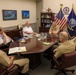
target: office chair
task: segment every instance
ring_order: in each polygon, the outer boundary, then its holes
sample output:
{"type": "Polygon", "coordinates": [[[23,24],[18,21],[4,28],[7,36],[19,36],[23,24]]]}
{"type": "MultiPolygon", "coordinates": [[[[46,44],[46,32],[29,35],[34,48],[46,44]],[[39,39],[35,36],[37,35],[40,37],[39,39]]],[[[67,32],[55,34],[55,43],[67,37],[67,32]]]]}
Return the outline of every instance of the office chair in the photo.
{"type": "Polygon", "coordinates": [[[21,29],[19,32],[21,37],[23,37],[23,33],[21,29]]]}
{"type": "Polygon", "coordinates": [[[18,65],[14,64],[10,65],[12,66],[6,67],[0,63],[0,75],[18,75],[19,70],[18,65]]]}
{"type": "Polygon", "coordinates": [[[63,74],[66,75],[68,74],[65,72],[70,72],[74,73],[75,70],[71,70],[65,69],[71,67],[75,65],[76,65],[76,51],[74,52],[63,54],[59,60],[57,59],[53,56],[53,60],[56,66],[57,67],[53,67],[53,68],[58,70],[58,73],[55,74],[57,75],[61,73],[65,73],[63,74]]]}
{"type": "Polygon", "coordinates": [[[9,46],[2,44],[0,46],[0,50],[4,50],[2,51],[6,52],[7,55],[9,48],[9,46]]]}

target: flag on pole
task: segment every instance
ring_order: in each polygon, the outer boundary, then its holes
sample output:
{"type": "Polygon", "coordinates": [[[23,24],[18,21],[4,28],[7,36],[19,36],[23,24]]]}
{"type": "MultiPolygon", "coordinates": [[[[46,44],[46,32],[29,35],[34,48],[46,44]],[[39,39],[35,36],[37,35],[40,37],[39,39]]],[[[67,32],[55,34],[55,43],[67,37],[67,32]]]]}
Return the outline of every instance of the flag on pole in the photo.
{"type": "Polygon", "coordinates": [[[62,31],[65,27],[67,23],[67,20],[66,20],[62,11],[62,8],[60,8],[60,11],[58,13],[55,17],[55,22],[58,24],[56,25],[60,25],[59,26],[62,31]]]}
{"type": "Polygon", "coordinates": [[[72,9],[68,17],[68,22],[67,29],[69,34],[71,38],[76,34],[76,16],[74,11],[73,8],[72,9]]]}

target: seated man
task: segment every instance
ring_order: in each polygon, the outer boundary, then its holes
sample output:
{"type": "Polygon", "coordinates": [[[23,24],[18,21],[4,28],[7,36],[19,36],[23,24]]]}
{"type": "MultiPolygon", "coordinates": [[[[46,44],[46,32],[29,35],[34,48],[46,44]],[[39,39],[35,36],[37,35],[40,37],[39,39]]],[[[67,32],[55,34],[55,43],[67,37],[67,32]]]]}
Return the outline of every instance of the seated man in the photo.
{"type": "Polygon", "coordinates": [[[21,71],[20,75],[30,75],[25,73],[29,70],[29,59],[26,58],[14,60],[14,56],[12,59],[12,57],[8,57],[5,52],[4,53],[1,49],[0,52],[0,63],[5,66],[7,67],[11,65],[12,64],[17,64],[21,67],[23,67],[22,71],[21,71]]]}
{"type": "Polygon", "coordinates": [[[33,30],[28,21],[25,23],[25,26],[22,31],[23,31],[23,36],[26,37],[30,35],[36,34],[33,30]]]}
{"type": "MultiPolygon", "coordinates": [[[[10,44],[10,43],[14,41],[8,36],[6,34],[3,30],[4,29],[0,28],[0,45],[2,45],[2,44],[7,46],[8,48],[10,44]]],[[[0,49],[4,49],[2,48],[4,47],[0,48],[0,49]]]]}
{"type": "Polygon", "coordinates": [[[75,43],[69,40],[68,39],[68,33],[64,31],[62,32],[60,32],[59,37],[59,39],[61,43],[54,51],[55,54],[53,55],[57,58],[59,58],[62,54],[69,53],[75,51],[75,43]]]}
{"type": "Polygon", "coordinates": [[[69,40],[68,39],[68,33],[64,31],[63,31],[59,33],[59,38],[60,44],[56,45],[54,45],[52,46],[51,53],[50,52],[51,58],[50,56],[51,60],[51,64],[52,64],[51,68],[53,68],[54,64],[53,60],[53,56],[55,56],[58,60],[61,56],[62,55],[66,53],[69,53],[75,51],[75,43],[73,41],[69,40]]]}
{"type": "Polygon", "coordinates": [[[59,25],[55,25],[57,24],[54,22],[53,22],[50,28],[49,33],[51,37],[57,37],[58,35],[59,29],[59,25]]]}

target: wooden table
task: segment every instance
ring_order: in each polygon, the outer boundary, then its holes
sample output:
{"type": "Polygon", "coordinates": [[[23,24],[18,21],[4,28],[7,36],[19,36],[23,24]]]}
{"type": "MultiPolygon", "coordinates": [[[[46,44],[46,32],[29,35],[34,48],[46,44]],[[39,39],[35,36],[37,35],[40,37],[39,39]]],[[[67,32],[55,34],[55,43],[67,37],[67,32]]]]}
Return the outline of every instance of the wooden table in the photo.
{"type": "Polygon", "coordinates": [[[12,43],[10,47],[21,46],[25,46],[27,50],[26,52],[22,52],[19,54],[30,59],[30,67],[34,69],[36,67],[41,63],[41,53],[45,51],[49,48],[56,43],[56,41],[52,41],[54,42],[50,41],[48,42],[52,42],[48,45],[45,45],[41,42],[43,41],[40,41],[35,37],[27,40],[26,39],[26,43],[16,42],[12,43]]]}

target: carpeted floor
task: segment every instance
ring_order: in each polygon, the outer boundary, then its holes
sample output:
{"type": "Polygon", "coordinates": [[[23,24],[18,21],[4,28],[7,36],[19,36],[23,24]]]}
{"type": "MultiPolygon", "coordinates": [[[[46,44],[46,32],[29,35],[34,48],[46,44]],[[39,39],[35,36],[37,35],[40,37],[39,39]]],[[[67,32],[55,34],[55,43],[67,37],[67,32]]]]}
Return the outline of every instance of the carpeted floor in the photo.
{"type": "MultiPolygon", "coordinates": [[[[30,69],[29,73],[31,74],[29,75],[55,75],[57,72],[57,70],[53,69],[50,68],[51,64],[50,65],[50,60],[48,60],[42,56],[42,63],[35,69],[34,70],[30,69]]],[[[66,74],[70,75],[76,75],[76,71],[73,73],[70,72],[66,74]]],[[[75,69],[76,70],[76,66],[74,66],[69,69],[75,69]]],[[[65,74],[61,74],[59,75],[63,75],[65,74]]]]}

